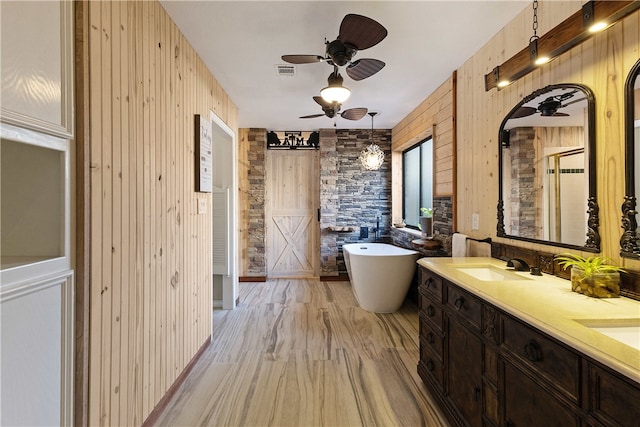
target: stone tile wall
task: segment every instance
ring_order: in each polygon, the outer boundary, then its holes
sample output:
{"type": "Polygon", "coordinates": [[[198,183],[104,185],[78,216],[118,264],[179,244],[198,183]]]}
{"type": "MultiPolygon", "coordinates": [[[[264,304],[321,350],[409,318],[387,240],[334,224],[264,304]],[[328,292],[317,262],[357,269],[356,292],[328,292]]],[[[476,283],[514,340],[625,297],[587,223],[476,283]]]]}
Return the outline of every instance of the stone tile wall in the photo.
{"type": "Polygon", "coordinates": [[[249,204],[248,213],[248,218],[249,242],[247,250],[248,264],[247,272],[249,276],[266,276],[265,245],[265,210],[264,206],[265,192],[265,165],[266,143],[266,129],[250,128],[248,136],[249,145],[248,160],[249,164],[248,175],[248,179],[250,184],[247,196],[249,204]]]}

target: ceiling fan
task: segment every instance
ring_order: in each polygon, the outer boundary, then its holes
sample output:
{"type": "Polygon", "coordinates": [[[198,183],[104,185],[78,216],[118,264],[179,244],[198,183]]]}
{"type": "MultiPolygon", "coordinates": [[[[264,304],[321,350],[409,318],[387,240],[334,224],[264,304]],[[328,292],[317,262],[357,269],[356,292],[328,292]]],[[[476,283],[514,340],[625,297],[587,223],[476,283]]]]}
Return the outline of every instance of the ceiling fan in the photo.
{"type": "Polygon", "coordinates": [[[337,39],[331,42],[325,39],[326,50],[325,56],[315,55],[283,55],[281,60],[294,64],[301,64],[321,62],[326,62],[330,65],[338,67],[346,66],[346,74],[354,80],[362,80],[375,74],[385,66],[384,62],[376,59],[366,58],[351,61],[357,52],[374,46],[383,40],[387,35],[387,30],[375,20],[361,15],[353,14],[347,14],[342,21],[337,39]]]}
{"type": "Polygon", "coordinates": [[[572,97],[579,90],[573,90],[573,91],[549,97],[540,102],[538,107],[536,108],[528,106],[523,106],[514,112],[511,118],[520,118],[529,116],[539,112],[542,117],[565,117],[570,115],[568,114],[557,110],[563,108],[575,103],[585,100],[585,98],[576,99],[568,102],[564,102],[572,97]]]}
{"type": "Polygon", "coordinates": [[[302,119],[315,118],[325,116],[333,118],[339,113],[342,118],[349,120],[360,120],[368,113],[368,109],[363,107],[355,108],[351,108],[340,112],[341,104],[337,103],[329,103],[319,96],[314,96],[313,98],[315,102],[319,104],[322,108],[323,113],[309,115],[298,117],[302,119]]]}

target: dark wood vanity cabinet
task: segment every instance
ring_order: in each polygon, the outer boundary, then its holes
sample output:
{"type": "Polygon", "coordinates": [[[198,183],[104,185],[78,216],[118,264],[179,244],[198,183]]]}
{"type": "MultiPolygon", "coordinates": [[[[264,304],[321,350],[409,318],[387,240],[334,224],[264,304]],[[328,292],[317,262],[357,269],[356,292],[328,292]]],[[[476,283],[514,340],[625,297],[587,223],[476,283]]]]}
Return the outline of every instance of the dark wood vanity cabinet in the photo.
{"type": "Polygon", "coordinates": [[[425,268],[421,266],[419,276],[420,358],[418,370],[420,376],[453,425],[491,427],[522,427],[617,426],[624,427],[640,424],[640,385],[586,357],[574,349],[550,337],[528,324],[504,312],[425,268]]]}

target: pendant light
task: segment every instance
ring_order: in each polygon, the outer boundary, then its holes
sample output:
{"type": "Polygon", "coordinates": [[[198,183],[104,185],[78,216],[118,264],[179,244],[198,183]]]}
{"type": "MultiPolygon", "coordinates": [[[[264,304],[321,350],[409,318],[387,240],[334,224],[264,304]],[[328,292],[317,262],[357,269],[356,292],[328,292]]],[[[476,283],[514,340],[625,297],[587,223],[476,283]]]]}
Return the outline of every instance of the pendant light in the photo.
{"type": "Polygon", "coordinates": [[[368,113],[371,117],[371,142],[369,146],[362,150],[360,155],[358,159],[365,170],[378,170],[382,165],[384,161],[384,153],[379,146],[374,143],[373,134],[373,122],[374,116],[378,114],[377,112],[370,112],[368,113]]]}

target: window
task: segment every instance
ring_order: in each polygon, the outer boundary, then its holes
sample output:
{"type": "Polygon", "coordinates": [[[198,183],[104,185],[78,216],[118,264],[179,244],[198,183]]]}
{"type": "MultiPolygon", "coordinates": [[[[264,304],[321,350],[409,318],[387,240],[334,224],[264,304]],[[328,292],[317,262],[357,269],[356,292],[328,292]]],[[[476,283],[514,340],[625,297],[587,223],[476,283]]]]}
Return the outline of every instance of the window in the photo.
{"type": "Polygon", "coordinates": [[[430,136],[429,138],[403,152],[403,217],[408,227],[418,229],[421,208],[433,208],[433,141],[430,136]]]}

